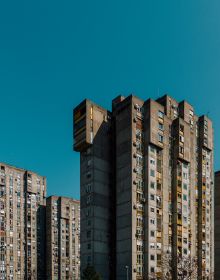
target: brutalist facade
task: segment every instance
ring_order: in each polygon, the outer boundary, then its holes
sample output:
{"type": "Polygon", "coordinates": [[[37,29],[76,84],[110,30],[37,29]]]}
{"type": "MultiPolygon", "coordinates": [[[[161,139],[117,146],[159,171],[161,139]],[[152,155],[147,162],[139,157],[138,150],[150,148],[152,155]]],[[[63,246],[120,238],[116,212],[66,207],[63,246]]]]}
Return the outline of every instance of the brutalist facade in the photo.
{"type": "Polygon", "coordinates": [[[47,198],[46,213],[46,219],[47,251],[47,277],[44,279],[53,280],[60,280],[64,279],[75,280],[80,280],[80,211],[79,201],[70,198],[64,197],[52,196],[47,198]]]}
{"type": "Polygon", "coordinates": [[[45,279],[45,216],[46,194],[46,179],[38,174],[2,163],[0,163],[0,240],[1,244],[0,257],[0,279],[15,279],[19,280],[28,279],[45,279]]]}
{"type": "Polygon", "coordinates": [[[74,109],[74,150],[80,152],[81,178],[81,264],[82,271],[87,265],[93,265],[104,279],[136,279],[182,279],[187,274],[193,279],[213,279],[214,257],[214,241],[213,200],[214,196],[213,169],[213,130],[211,120],[205,116],[197,117],[191,104],[184,101],[179,103],[172,98],[166,95],[155,101],[151,99],[144,101],[132,95],[127,97],[119,96],[112,101],[112,112],[108,111],[88,100],[84,100],[81,104],[74,109]]]}

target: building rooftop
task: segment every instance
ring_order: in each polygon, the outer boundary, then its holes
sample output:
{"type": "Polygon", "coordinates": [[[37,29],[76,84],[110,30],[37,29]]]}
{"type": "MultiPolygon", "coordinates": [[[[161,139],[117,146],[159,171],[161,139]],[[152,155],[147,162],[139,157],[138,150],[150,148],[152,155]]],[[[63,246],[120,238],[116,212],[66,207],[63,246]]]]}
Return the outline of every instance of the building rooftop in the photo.
{"type": "Polygon", "coordinates": [[[0,162],[0,166],[3,165],[9,167],[7,168],[12,168],[21,172],[28,172],[36,175],[42,177],[46,178],[46,176],[40,175],[41,174],[35,172],[28,169],[21,168],[10,164],[4,162],[0,162]]]}

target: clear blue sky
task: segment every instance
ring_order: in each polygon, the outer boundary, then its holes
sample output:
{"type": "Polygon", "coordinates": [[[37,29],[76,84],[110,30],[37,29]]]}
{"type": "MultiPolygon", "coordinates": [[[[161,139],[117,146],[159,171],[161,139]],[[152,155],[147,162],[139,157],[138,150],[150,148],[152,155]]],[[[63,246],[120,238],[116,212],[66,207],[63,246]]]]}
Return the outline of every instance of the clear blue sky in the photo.
{"type": "Polygon", "coordinates": [[[85,98],[89,98],[103,106],[110,108],[112,98],[121,93],[126,95],[134,93],[144,99],[150,97],[155,98],[167,92],[178,100],[186,99],[196,108],[197,114],[208,114],[214,120],[216,149],[215,169],[220,169],[220,125],[219,121],[220,109],[220,2],[216,0],[181,0],[177,1],[151,0],[110,0],[78,1],[74,0],[54,1],[41,0],[29,1],[0,1],[0,114],[1,122],[0,160],[37,172],[48,177],[48,194],[79,196],[79,155],[72,151],[72,108],[85,98]]]}

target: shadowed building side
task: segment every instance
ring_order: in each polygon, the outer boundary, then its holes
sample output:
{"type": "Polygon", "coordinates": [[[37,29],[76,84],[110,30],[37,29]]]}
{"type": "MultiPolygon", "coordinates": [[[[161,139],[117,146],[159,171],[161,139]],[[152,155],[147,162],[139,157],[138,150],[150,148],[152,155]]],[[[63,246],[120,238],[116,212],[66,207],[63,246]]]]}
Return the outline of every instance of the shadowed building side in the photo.
{"type": "Polygon", "coordinates": [[[74,109],[74,150],[80,151],[80,190],[81,222],[81,273],[88,265],[92,265],[100,273],[104,280],[111,279],[115,279],[114,274],[115,265],[113,264],[115,260],[112,256],[115,244],[111,242],[114,238],[114,219],[112,219],[112,202],[114,198],[112,195],[113,189],[112,183],[113,179],[112,159],[113,155],[112,151],[111,120],[111,114],[99,106],[88,100],[86,100],[74,109]]]}

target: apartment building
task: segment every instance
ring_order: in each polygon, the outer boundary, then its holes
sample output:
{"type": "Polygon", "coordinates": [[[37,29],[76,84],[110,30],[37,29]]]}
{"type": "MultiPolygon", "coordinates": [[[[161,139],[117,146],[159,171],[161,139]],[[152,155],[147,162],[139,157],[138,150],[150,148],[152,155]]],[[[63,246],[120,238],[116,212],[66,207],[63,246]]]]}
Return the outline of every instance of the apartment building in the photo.
{"type": "Polygon", "coordinates": [[[80,152],[81,200],[81,267],[82,271],[88,265],[92,265],[102,275],[103,279],[115,279],[119,280],[130,279],[182,279],[187,275],[194,279],[213,279],[214,257],[214,241],[213,200],[214,196],[213,185],[213,130],[211,120],[206,116],[197,116],[192,106],[185,101],[179,102],[167,95],[155,100],[149,99],[145,101],[132,95],[127,97],[119,96],[112,101],[112,108],[111,112],[97,105],[89,100],[85,100],[74,109],[74,150],[80,152]]]}
{"type": "Polygon", "coordinates": [[[0,279],[11,279],[21,280],[25,279],[29,280],[38,279],[45,279],[45,267],[45,240],[44,235],[45,231],[44,227],[45,223],[46,185],[46,178],[30,171],[15,167],[0,162],[0,240],[1,244],[0,257],[0,279]]]}
{"type": "Polygon", "coordinates": [[[220,171],[219,171],[215,173],[215,279],[220,279],[220,171]]]}
{"type": "Polygon", "coordinates": [[[47,261],[47,278],[44,279],[53,280],[61,280],[65,279],[72,280],[80,280],[80,233],[80,206],[79,201],[64,197],[52,196],[47,198],[46,213],[46,219],[47,261]]]}
{"type": "Polygon", "coordinates": [[[80,190],[81,222],[81,231],[80,235],[81,245],[81,250],[80,254],[81,260],[81,274],[88,265],[93,265],[98,272],[102,275],[103,279],[115,279],[115,253],[116,245],[115,241],[116,237],[115,228],[115,214],[114,175],[113,160],[114,154],[112,153],[113,147],[112,136],[111,113],[89,101],[85,101],[77,107],[74,112],[75,122],[75,140],[74,149],[80,152],[80,178],[81,186],[80,190]]]}

